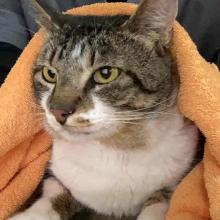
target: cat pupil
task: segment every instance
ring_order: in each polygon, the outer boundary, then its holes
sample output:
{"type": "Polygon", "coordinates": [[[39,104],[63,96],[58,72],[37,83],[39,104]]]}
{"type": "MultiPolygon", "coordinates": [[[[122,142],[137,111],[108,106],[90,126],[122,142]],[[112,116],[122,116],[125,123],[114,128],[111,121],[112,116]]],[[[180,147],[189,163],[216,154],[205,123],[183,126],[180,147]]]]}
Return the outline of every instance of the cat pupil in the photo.
{"type": "Polygon", "coordinates": [[[109,78],[111,74],[111,70],[110,70],[106,68],[104,69],[103,69],[100,71],[102,75],[105,79],[108,79],[109,78]]]}
{"type": "Polygon", "coordinates": [[[48,70],[48,74],[50,77],[50,78],[54,79],[55,77],[55,73],[51,72],[53,71],[48,70]]]}

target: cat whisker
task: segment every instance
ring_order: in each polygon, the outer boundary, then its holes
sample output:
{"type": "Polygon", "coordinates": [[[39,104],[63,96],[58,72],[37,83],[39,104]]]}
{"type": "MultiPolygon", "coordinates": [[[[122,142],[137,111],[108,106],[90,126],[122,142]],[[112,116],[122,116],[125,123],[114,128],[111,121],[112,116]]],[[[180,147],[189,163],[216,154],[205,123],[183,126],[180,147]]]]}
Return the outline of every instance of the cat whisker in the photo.
{"type": "Polygon", "coordinates": [[[110,120],[114,121],[112,120],[117,121],[121,120],[128,121],[133,121],[140,120],[144,119],[144,117],[130,118],[125,118],[121,117],[123,118],[111,118],[110,120]]]}
{"type": "Polygon", "coordinates": [[[146,116],[159,115],[157,116],[162,115],[177,115],[177,113],[174,113],[165,111],[161,111],[153,112],[155,111],[147,112],[134,112],[128,113],[128,110],[127,113],[122,111],[123,112],[114,112],[114,114],[105,113],[103,114],[107,116],[112,115],[120,116],[124,117],[122,116],[146,116]]]}
{"type": "MultiPolygon", "coordinates": [[[[140,122],[136,122],[122,121],[120,120],[119,122],[122,124],[130,124],[135,125],[140,124],[140,122]]],[[[114,123],[110,121],[105,122],[108,124],[114,125],[114,123]]]]}
{"type": "MultiPolygon", "coordinates": [[[[137,109],[122,111],[121,112],[125,113],[126,112],[137,112],[147,110],[150,108],[153,108],[159,106],[165,106],[167,108],[171,107],[173,104],[174,103],[166,104],[167,101],[169,101],[173,99],[174,99],[176,98],[172,96],[168,98],[156,103],[151,106],[141,108],[137,109]]],[[[117,108],[119,106],[113,106],[117,108]]],[[[119,112],[120,112],[120,111],[116,111],[119,112]]]]}
{"type": "Polygon", "coordinates": [[[110,121],[108,120],[115,121],[136,121],[148,119],[152,119],[152,117],[142,117],[130,118],[126,118],[120,117],[122,118],[118,118],[114,117],[116,118],[109,118],[105,121],[110,121]]]}
{"type": "Polygon", "coordinates": [[[107,114],[109,113],[105,114],[106,113],[102,114],[106,117],[119,118],[119,117],[126,118],[130,118],[145,117],[149,117],[157,115],[158,116],[162,114],[158,113],[144,113],[128,114],[122,114],[124,113],[116,114],[107,114]]]}
{"type": "Polygon", "coordinates": [[[119,113],[121,114],[105,114],[107,115],[103,114],[106,116],[119,117],[127,117],[132,118],[141,117],[148,116],[157,115],[161,115],[159,114],[155,114],[157,113],[151,114],[147,113],[143,113],[129,114],[125,114],[119,113]]]}

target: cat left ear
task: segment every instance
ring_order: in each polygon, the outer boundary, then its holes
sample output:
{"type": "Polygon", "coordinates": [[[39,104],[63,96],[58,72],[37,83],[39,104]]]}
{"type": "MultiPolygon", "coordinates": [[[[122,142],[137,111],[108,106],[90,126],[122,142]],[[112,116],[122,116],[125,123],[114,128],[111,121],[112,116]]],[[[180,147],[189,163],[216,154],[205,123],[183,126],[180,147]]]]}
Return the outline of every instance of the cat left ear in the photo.
{"type": "Polygon", "coordinates": [[[63,16],[62,14],[57,12],[43,4],[44,3],[39,3],[39,1],[37,0],[31,0],[31,8],[32,8],[34,12],[34,16],[36,21],[40,26],[45,28],[49,31],[56,29],[60,29],[62,25],[61,18],[63,16]]]}
{"type": "Polygon", "coordinates": [[[149,33],[153,31],[160,35],[160,39],[163,39],[163,44],[165,44],[169,42],[171,38],[171,33],[173,25],[174,22],[177,14],[178,6],[178,0],[142,0],[136,12],[128,21],[126,25],[131,32],[134,33],[146,36],[149,36],[149,33]]]}

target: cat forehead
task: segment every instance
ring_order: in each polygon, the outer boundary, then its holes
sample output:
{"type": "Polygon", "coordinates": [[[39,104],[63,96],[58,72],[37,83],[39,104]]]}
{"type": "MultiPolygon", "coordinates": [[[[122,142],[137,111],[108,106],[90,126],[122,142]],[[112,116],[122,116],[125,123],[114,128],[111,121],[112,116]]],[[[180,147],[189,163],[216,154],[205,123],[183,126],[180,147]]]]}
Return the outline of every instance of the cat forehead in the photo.
{"type": "MultiPolygon", "coordinates": [[[[61,50],[60,55],[65,54],[65,58],[75,58],[80,56],[84,51],[85,47],[89,47],[93,50],[99,50],[103,52],[108,52],[104,54],[107,55],[109,51],[115,49],[114,53],[115,52],[122,52],[119,50],[127,45],[126,49],[129,54],[134,46],[138,41],[137,37],[132,39],[132,34],[125,31],[120,27],[127,21],[130,16],[126,15],[118,15],[114,16],[70,16],[69,20],[66,21],[66,23],[60,31],[54,31],[48,39],[47,43],[44,48],[45,49],[43,55],[47,54],[46,58],[54,55],[57,51],[57,47],[62,47],[62,52],[61,50]]],[[[147,41],[151,41],[145,38],[145,46],[147,41]]]]}
{"type": "Polygon", "coordinates": [[[55,43],[63,43],[67,41],[67,39],[78,41],[83,38],[87,36],[94,37],[98,34],[104,30],[112,30],[120,26],[125,23],[126,19],[127,21],[129,17],[128,15],[116,15],[114,16],[69,16],[65,19],[65,23],[61,29],[52,31],[51,40],[52,38],[55,43]]]}
{"type": "Polygon", "coordinates": [[[87,53],[91,53],[91,51],[102,51],[103,48],[108,49],[113,48],[114,44],[122,38],[123,37],[120,37],[117,31],[111,30],[107,30],[103,29],[98,32],[94,30],[89,32],[90,33],[86,32],[83,33],[79,31],[74,30],[71,36],[65,36],[65,33],[60,33],[59,35],[55,36],[51,36],[47,41],[42,51],[42,56],[49,59],[50,58],[54,56],[61,57],[59,58],[75,59],[86,54],[87,53]]]}
{"type": "MultiPolygon", "coordinates": [[[[93,59],[96,55],[100,55],[101,60],[105,62],[105,61],[110,59],[113,60],[117,58],[126,59],[132,56],[139,56],[141,52],[141,54],[147,54],[151,51],[153,43],[150,39],[141,40],[137,37],[133,36],[126,32],[114,30],[101,30],[96,35],[90,34],[82,36],[73,36],[73,38],[69,38],[63,43],[58,42],[52,38],[45,46],[44,52],[41,55],[42,57],[50,60],[54,57],[59,57],[59,61],[70,61],[72,66],[79,58],[83,58],[93,59]]],[[[90,62],[93,63],[93,61],[90,62]]]]}

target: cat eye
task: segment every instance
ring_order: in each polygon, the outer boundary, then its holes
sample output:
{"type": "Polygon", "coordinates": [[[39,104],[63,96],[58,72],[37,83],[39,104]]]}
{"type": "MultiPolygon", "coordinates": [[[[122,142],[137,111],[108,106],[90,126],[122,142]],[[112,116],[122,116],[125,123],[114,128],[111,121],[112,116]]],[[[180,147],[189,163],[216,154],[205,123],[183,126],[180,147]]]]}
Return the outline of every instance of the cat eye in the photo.
{"type": "Polygon", "coordinates": [[[45,81],[47,81],[49,83],[56,83],[57,79],[57,77],[56,73],[55,73],[51,70],[46,67],[43,67],[42,71],[42,75],[45,81]]]}
{"type": "Polygon", "coordinates": [[[113,67],[103,67],[96,71],[95,72],[93,76],[94,81],[99,84],[105,84],[109,83],[113,81],[119,76],[120,72],[121,71],[117,68],[113,67]]]}

